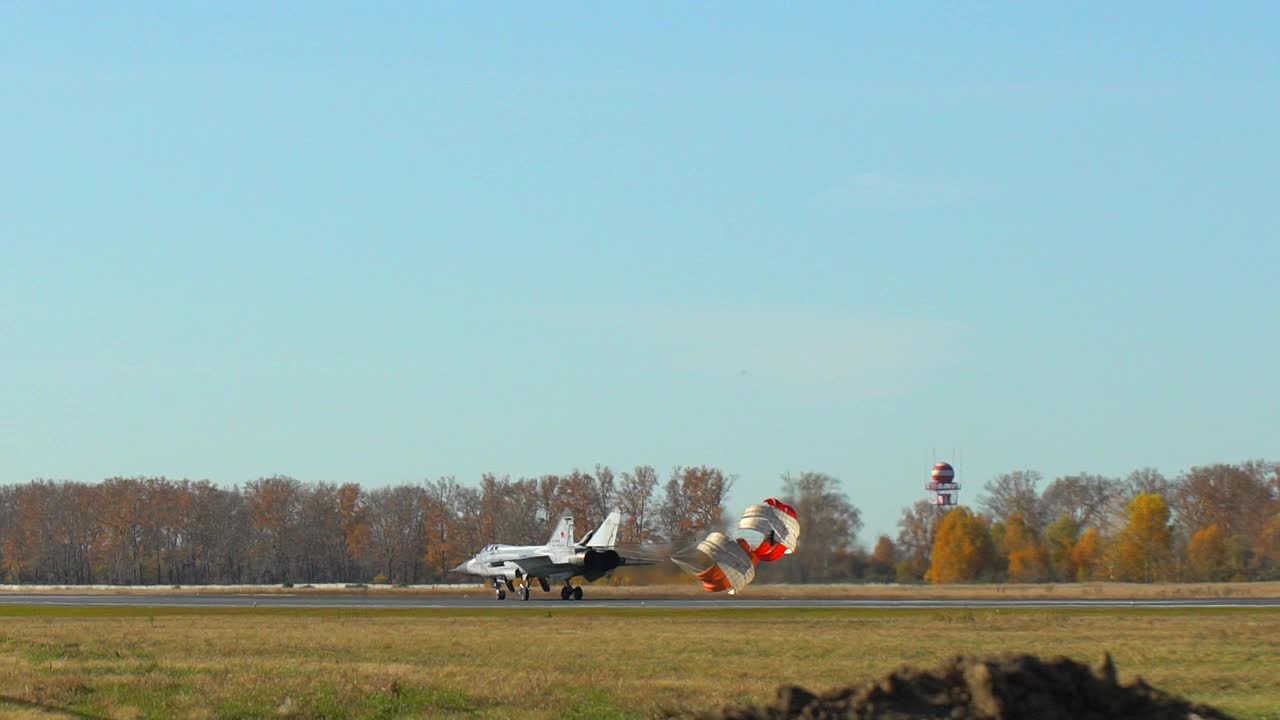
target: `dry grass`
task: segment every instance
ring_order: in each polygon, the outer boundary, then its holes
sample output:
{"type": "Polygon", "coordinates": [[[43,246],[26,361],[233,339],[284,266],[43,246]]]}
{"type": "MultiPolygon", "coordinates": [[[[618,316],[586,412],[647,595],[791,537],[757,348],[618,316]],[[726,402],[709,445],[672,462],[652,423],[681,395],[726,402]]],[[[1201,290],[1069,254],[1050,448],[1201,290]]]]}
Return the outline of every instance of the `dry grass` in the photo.
{"type": "MultiPolygon", "coordinates": [[[[871,599],[881,600],[976,599],[1165,599],[1280,598],[1280,582],[1222,583],[1095,583],[984,584],[927,585],[871,584],[788,585],[757,583],[744,590],[744,597],[756,599],[871,599]]],[[[199,586],[93,587],[41,587],[38,592],[52,594],[191,594],[362,595],[419,597],[488,597],[491,591],[484,584],[421,586],[319,586],[301,585],[291,588],[258,585],[203,587],[199,586]]],[[[708,597],[694,581],[674,583],[638,584],[636,575],[618,575],[613,583],[598,582],[587,587],[592,597],[651,599],[708,597]]],[[[23,586],[2,586],[0,592],[27,593],[33,589],[23,586]]]]}
{"type": "Polygon", "coordinates": [[[1280,612],[1265,610],[1056,611],[1024,610],[689,610],[675,611],[568,609],[548,604],[548,609],[360,611],[317,610],[89,608],[0,608],[0,695],[0,717],[67,717],[40,708],[63,708],[84,716],[120,718],[421,717],[644,718],[671,707],[709,708],[728,702],[767,699],[779,683],[801,683],[814,688],[835,687],[879,675],[903,663],[930,665],[956,653],[979,654],[1025,651],[1095,661],[1110,649],[1126,681],[1138,673],[1159,686],[1223,708],[1245,718],[1280,717],[1280,689],[1273,676],[1280,663],[1280,612]]]}

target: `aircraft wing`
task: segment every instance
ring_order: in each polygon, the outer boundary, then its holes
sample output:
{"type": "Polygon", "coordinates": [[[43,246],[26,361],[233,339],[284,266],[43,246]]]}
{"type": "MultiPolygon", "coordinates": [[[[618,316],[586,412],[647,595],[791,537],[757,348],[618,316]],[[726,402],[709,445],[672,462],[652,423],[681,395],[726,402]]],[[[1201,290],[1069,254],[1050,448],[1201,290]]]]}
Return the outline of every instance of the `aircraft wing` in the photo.
{"type": "Polygon", "coordinates": [[[509,560],[508,562],[517,566],[525,576],[534,577],[546,577],[564,568],[564,564],[554,562],[549,556],[539,555],[509,560]]]}

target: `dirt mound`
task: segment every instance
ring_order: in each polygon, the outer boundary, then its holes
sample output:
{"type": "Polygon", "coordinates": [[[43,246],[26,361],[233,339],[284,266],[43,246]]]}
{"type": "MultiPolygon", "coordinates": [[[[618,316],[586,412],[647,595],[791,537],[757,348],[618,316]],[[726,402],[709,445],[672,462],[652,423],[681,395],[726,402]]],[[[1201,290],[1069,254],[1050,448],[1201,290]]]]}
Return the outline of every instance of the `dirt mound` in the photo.
{"type": "Polygon", "coordinates": [[[1137,720],[1216,720],[1230,718],[1225,713],[1189,702],[1149,686],[1140,679],[1129,685],[1118,684],[1115,668],[1109,654],[1098,669],[1064,658],[1045,660],[1033,655],[1013,655],[994,659],[958,657],[933,670],[925,671],[905,667],[873,683],[818,695],[796,686],[780,688],[775,702],[763,707],[730,708],[705,716],[706,720],[779,720],[794,719],[821,720],[909,720],[941,718],[952,720],[1071,720],[1122,718],[1137,720]]]}

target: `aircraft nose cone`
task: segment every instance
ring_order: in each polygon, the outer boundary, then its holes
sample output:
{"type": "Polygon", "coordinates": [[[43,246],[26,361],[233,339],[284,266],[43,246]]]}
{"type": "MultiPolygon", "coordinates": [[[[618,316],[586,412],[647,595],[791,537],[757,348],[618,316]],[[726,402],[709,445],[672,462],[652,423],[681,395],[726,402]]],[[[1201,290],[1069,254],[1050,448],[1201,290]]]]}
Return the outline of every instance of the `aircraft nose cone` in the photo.
{"type": "Polygon", "coordinates": [[[453,572],[467,572],[470,561],[464,561],[457,566],[452,569],[453,572]]]}

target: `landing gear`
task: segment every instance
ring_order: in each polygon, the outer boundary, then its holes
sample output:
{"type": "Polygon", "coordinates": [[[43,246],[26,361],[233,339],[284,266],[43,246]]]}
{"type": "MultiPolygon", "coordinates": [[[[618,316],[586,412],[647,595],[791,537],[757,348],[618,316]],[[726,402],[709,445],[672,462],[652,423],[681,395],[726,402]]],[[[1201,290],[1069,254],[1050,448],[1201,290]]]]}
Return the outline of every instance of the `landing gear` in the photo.
{"type": "Polygon", "coordinates": [[[572,596],[573,600],[582,600],[583,596],[583,589],[579,586],[574,588],[572,592],[572,596]]]}
{"type": "Polygon", "coordinates": [[[561,590],[561,599],[566,601],[571,600],[581,600],[583,597],[583,591],[581,587],[571,585],[567,579],[564,586],[561,590]]]}
{"type": "Polygon", "coordinates": [[[567,586],[562,588],[560,593],[561,599],[567,601],[570,597],[572,589],[567,586]]]}
{"type": "Polygon", "coordinates": [[[521,600],[528,601],[530,597],[530,586],[526,580],[521,589],[521,600]]]}
{"type": "Polygon", "coordinates": [[[496,591],[496,598],[499,600],[505,600],[507,594],[505,588],[498,588],[496,591]]]}
{"type": "Polygon", "coordinates": [[[507,591],[500,579],[495,578],[492,582],[492,586],[495,591],[496,600],[505,600],[507,595],[507,591]]]}

